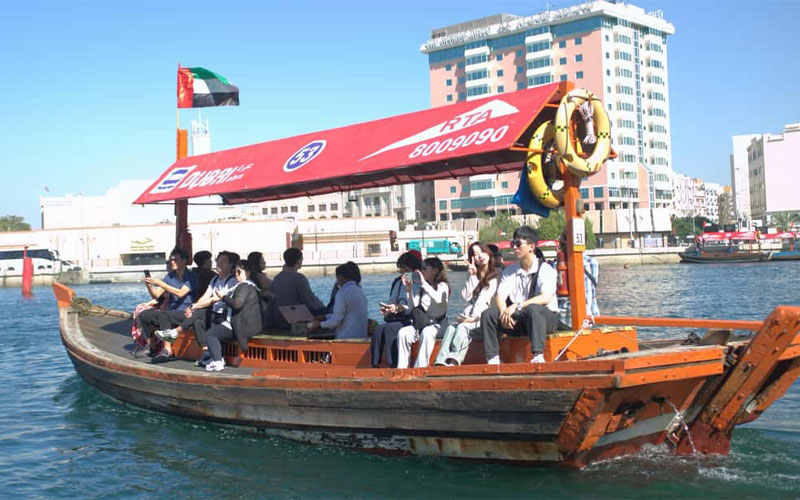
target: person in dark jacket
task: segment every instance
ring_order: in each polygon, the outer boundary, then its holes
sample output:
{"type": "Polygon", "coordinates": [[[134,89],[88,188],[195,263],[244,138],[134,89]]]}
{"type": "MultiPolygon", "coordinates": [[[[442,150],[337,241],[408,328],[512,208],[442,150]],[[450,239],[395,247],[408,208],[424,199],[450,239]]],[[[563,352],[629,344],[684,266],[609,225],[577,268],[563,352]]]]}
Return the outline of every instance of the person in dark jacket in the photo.
{"type": "Polygon", "coordinates": [[[238,283],[232,291],[222,296],[218,291],[214,293],[228,306],[228,316],[222,323],[213,325],[207,334],[207,343],[212,359],[206,366],[206,372],[222,371],[225,365],[222,356],[222,341],[238,341],[242,350],[246,349],[249,338],[260,333],[262,329],[262,318],[260,302],[260,291],[251,278],[256,272],[247,260],[236,263],[235,274],[238,283]]]}

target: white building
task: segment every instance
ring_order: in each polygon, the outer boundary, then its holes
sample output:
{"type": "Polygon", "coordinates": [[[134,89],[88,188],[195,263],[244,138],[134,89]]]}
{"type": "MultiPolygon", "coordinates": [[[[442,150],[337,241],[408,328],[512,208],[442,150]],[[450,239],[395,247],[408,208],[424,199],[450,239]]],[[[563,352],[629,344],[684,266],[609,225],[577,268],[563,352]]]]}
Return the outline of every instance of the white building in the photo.
{"type": "Polygon", "coordinates": [[[753,139],[760,137],[760,133],[743,135],[732,136],[732,152],[730,156],[731,182],[734,206],[735,206],[737,220],[741,222],[744,227],[750,219],[751,214],[750,205],[750,194],[747,149],[753,139]]]}
{"type": "Polygon", "coordinates": [[[800,198],[796,192],[800,184],[800,171],[797,158],[797,152],[800,147],[800,123],[786,125],[782,134],[764,134],[753,139],[747,148],[751,214],[753,219],[761,219],[765,224],[770,215],[782,212],[800,212],[800,198]]]}

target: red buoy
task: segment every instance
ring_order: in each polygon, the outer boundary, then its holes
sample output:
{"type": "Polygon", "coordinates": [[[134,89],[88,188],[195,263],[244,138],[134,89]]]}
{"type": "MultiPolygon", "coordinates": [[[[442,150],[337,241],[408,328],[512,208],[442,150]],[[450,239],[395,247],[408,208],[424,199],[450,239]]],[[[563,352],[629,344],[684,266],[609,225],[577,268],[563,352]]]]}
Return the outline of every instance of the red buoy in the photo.
{"type": "Polygon", "coordinates": [[[23,254],[22,284],[22,293],[23,297],[32,297],[32,287],[33,269],[33,265],[32,258],[27,256],[27,247],[24,247],[23,254]]]}

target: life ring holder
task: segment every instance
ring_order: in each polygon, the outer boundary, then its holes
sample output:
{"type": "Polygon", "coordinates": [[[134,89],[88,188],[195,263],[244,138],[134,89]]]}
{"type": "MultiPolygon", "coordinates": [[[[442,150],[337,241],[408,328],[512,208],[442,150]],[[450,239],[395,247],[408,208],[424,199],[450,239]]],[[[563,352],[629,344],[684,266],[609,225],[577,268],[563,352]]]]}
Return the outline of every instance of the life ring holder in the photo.
{"type": "Polygon", "coordinates": [[[610,121],[607,113],[603,107],[601,100],[585,89],[573,89],[561,100],[556,114],[555,127],[555,134],[556,144],[562,160],[568,169],[575,175],[581,177],[588,177],[598,172],[608,158],[612,156],[610,133],[610,121]],[[593,122],[596,132],[596,141],[594,149],[588,158],[584,158],[579,145],[576,151],[576,144],[580,139],[576,138],[571,128],[572,117],[577,108],[587,102],[591,103],[593,122]]]}
{"type": "Polygon", "coordinates": [[[526,163],[527,180],[529,187],[538,201],[547,208],[554,209],[563,206],[564,189],[553,190],[547,183],[544,176],[544,154],[556,154],[555,162],[560,163],[557,152],[544,149],[555,140],[555,125],[551,120],[541,124],[536,130],[529,143],[529,151],[526,163]]]}

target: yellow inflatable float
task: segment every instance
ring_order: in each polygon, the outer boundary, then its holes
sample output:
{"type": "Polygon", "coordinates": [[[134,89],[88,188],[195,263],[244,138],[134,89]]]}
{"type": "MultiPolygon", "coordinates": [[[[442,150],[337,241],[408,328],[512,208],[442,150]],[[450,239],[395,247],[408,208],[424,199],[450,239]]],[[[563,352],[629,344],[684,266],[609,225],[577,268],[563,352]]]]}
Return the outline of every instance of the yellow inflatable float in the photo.
{"type": "MultiPolygon", "coordinates": [[[[545,150],[550,147],[554,140],[555,134],[555,126],[553,122],[548,121],[539,126],[532,137],[529,145],[529,149],[535,151],[528,154],[527,163],[527,178],[528,184],[532,192],[539,202],[546,207],[553,209],[562,206],[563,202],[563,189],[552,190],[545,180],[544,169],[544,159],[547,154],[556,154],[554,153],[549,153],[545,150]]],[[[558,154],[554,160],[558,164],[558,154]]]]}
{"type": "Polygon", "coordinates": [[[609,116],[603,107],[601,100],[585,89],[574,89],[563,98],[556,113],[555,134],[556,145],[561,155],[561,159],[570,171],[577,176],[586,177],[594,174],[600,169],[611,153],[610,126],[609,116]],[[586,124],[586,133],[583,138],[573,137],[571,125],[573,115],[577,109],[586,124]],[[587,150],[592,143],[595,147],[587,159],[582,157],[581,150],[587,150]]]}

